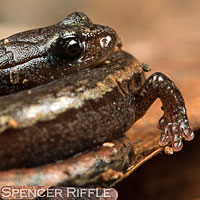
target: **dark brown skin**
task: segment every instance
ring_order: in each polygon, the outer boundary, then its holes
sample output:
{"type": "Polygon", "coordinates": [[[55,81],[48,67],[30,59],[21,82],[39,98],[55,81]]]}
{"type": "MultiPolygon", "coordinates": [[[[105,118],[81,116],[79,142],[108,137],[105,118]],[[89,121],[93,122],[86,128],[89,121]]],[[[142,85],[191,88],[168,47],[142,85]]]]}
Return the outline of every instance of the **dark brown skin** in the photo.
{"type": "MultiPolygon", "coordinates": [[[[85,48],[81,53],[82,62],[78,62],[79,58],[66,61],[62,51],[59,51],[60,46],[50,45],[44,40],[47,38],[46,34],[52,34],[61,25],[56,25],[51,27],[18,34],[22,40],[39,40],[35,47],[42,49],[44,57],[39,56],[37,64],[32,66],[26,57],[16,50],[16,49],[25,47],[19,41],[15,35],[8,38],[9,41],[17,39],[14,45],[18,47],[12,51],[15,56],[22,57],[23,64],[18,64],[22,61],[17,60],[7,59],[0,57],[2,69],[2,95],[6,94],[45,83],[47,84],[33,88],[31,92],[26,90],[18,93],[0,97],[0,169],[5,170],[13,168],[28,167],[36,166],[57,161],[86,150],[92,147],[122,136],[134,123],[144,115],[156,98],[160,98],[163,104],[164,115],[159,122],[159,127],[162,131],[160,145],[167,145],[170,141],[174,151],[179,151],[182,147],[182,138],[189,140],[193,139],[194,135],[189,125],[183,98],[180,92],[171,80],[161,73],[155,73],[145,80],[144,72],[141,64],[131,55],[119,49],[114,51],[117,41],[116,33],[106,26],[104,31],[103,26],[92,24],[84,14],[76,13],[67,17],[69,23],[67,28],[83,32],[89,27],[94,29],[93,35],[88,38],[85,44],[88,48],[85,48]],[[15,69],[19,69],[20,65],[20,70],[16,72],[19,76],[17,83],[13,84],[8,77],[8,71],[15,69]],[[30,70],[27,75],[28,85],[24,86],[23,80],[28,70],[30,70]],[[50,70],[67,68],[65,75],[59,74],[59,70],[50,70]],[[51,77],[49,80],[50,73],[55,73],[54,79],[59,79],[51,82],[51,77]],[[83,24],[76,20],[78,16],[85,20],[83,24]],[[103,46],[101,41],[102,37],[104,37],[103,46]],[[61,58],[57,52],[62,53],[61,58]],[[42,77],[36,75],[38,74],[42,73],[42,77]],[[109,41],[104,41],[106,37],[109,41]]],[[[82,43],[85,38],[81,38],[82,43]]],[[[2,40],[2,50],[4,46],[2,40]]]]}
{"type": "Polygon", "coordinates": [[[0,186],[21,185],[25,186],[29,185],[49,186],[58,185],[74,187],[78,186],[85,187],[104,187],[110,187],[112,183],[117,181],[116,179],[116,175],[112,174],[115,176],[114,180],[111,175],[109,180],[109,170],[116,171],[116,172],[123,176],[123,175],[132,162],[134,157],[132,143],[127,137],[124,136],[111,141],[106,144],[112,144],[113,146],[104,145],[96,146],[81,154],[77,155],[74,157],[68,158],[60,162],[35,167],[27,168],[12,169],[7,171],[0,171],[0,186]]]}
{"type": "Polygon", "coordinates": [[[69,15],[62,21],[52,26],[28,31],[16,34],[0,41],[0,78],[1,82],[0,87],[0,95],[8,94],[22,90],[32,88],[38,85],[41,85],[66,76],[76,72],[81,69],[94,67],[106,59],[111,53],[115,47],[117,39],[117,35],[115,31],[108,27],[92,23],[87,16],[82,13],[73,13],[69,15]]]}

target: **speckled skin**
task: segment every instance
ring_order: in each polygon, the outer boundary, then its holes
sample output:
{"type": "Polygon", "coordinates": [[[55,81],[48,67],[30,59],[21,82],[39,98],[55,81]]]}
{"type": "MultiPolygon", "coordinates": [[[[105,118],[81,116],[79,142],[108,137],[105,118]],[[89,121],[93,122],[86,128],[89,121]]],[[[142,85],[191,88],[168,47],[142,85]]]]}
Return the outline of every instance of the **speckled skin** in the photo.
{"type": "Polygon", "coordinates": [[[8,94],[22,90],[32,88],[38,85],[44,84],[71,74],[76,72],[81,69],[95,66],[105,60],[115,47],[117,39],[117,35],[115,31],[108,27],[92,23],[87,16],[82,13],[73,13],[69,15],[62,21],[52,26],[32,30],[19,33],[4,39],[0,40],[0,78],[1,82],[0,87],[0,95],[8,94]],[[74,36],[80,40],[84,50],[82,54],[79,58],[69,62],[63,59],[57,60],[53,59],[53,55],[58,49],[57,44],[60,39],[66,38],[74,36]]]}
{"type": "Polygon", "coordinates": [[[177,151],[181,150],[183,145],[182,140],[183,136],[188,142],[194,138],[194,134],[189,125],[184,100],[179,90],[175,85],[168,77],[161,73],[158,72],[153,74],[148,78],[138,94],[137,98],[136,109],[136,120],[142,117],[145,113],[148,108],[158,97],[162,102],[164,114],[162,118],[160,119],[158,124],[158,128],[162,130],[162,133],[160,139],[160,145],[163,146],[167,145],[170,141],[172,144],[173,151],[177,151]]]}
{"type": "MultiPolygon", "coordinates": [[[[44,73],[39,82],[43,82],[43,78],[47,84],[33,88],[31,92],[26,90],[21,92],[0,97],[0,169],[2,170],[14,168],[35,166],[57,161],[73,155],[80,152],[86,151],[92,147],[122,136],[136,121],[142,117],[156,98],[160,98],[163,104],[164,115],[159,122],[159,127],[162,131],[160,142],[161,145],[166,145],[171,141],[173,150],[178,152],[182,147],[182,137],[190,141],[194,136],[188,123],[183,97],[172,81],[161,73],[156,73],[152,75],[146,80],[142,66],[133,56],[123,51],[118,48],[114,49],[117,43],[117,38],[116,33],[106,26],[104,32],[103,26],[98,25],[94,25],[96,30],[93,32],[92,39],[89,38],[85,44],[88,48],[83,51],[81,63],[76,60],[73,63],[74,70],[69,72],[65,71],[65,75],[58,75],[59,79],[52,82],[48,79],[49,75],[49,67],[53,66],[57,68],[64,67],[68,68],[72,66],[72,62],[60,65],[57,63],[52,63],[51,57],[46,57],[47,68],[42,69],[44,73]],[[103,49],[101,39],[108,36],[113,39],[103,49]],[[94,45],[90,45],[91,40],[95,42],[97,54],[97,59],[94,55],[95,51],[94,45]],[[103,57],[99,56],[102,50],[103,57]],[[100,29],[101,34],[99,34],[98,26],[100,29]],[[91,59],[88,63],[88,58],[91,59]]],[[[85,24],[90,24],[90,30],[93,27],[88,18],[82,13],[75,13],[67,16],[68,21],[67,25],[72,24],[68,28],[75,28],[80,31],[85,30],[85,24]],[[81,22],[80,18],[84,20],[84,26],[81,22]]],[[[24,88],[19,85],[24,81],[13,84],[10,79],[2,83],[5,83],[5,88],[11,88],[8,93],[24,88]],[[14,87],[15,84],[19,86],[14,87]]],[[[12,64],[11,69],[1,56],[0,61],[6,70],[18,69],[22,65],[15,61],[8,61],[12,64]]],[[[42,29],[18,34],[22,38],[25,33],[25,38],[29,37],[32,32],[36,34],[33,38],[37,38],[38,33],[45,34],[45,31],[49,32],[49,28],[42,29]]],[[[30,75],[28,88],[34,86],[35,75],[39,80],[35,73],[30,75]]],[[[23,62],[23,70],[27,71],[26,67],[31,68],[30,61],[23,62]]],[[[23,80],[24,73],[19,70],[19,80],[23,80]]],[[[18,38],[16,35],[9,38],[14,38],[18,38]]],[[[4,89],[2,95],[7,93],[4,89]]],[[[13,50],[14,55],[18,53],[13,50]]],[[[107,44],[108,40],[103,43],[107,44]]]]}

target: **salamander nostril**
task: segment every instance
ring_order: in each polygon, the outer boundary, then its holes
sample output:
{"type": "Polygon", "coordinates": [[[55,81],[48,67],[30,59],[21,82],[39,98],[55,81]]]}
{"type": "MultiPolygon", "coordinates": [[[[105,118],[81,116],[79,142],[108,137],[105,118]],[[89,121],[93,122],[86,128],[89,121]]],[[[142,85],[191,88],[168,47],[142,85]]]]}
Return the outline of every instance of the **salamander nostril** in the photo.
{"type": "Polygon", "coordinates": [[[112,39],[111,36],[107,35],[109,36],[104,37],[100,39],[100,46],[103,48],[108,47],[112,39]]]}

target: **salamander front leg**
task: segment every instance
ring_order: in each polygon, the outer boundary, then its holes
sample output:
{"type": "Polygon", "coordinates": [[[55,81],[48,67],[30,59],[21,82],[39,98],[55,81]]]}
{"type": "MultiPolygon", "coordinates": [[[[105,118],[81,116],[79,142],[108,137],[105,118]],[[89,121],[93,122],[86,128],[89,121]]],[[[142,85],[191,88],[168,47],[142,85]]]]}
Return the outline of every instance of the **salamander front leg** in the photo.
{"type": "Polygon", "coordinates": [[[177,151],[181,150],[183,145],[182,140],[184,138],[189,141],[194,138],[194,134],[189,125],[187,114],[183,97],[180,91],[170,79],[163,74],[158,72],[151,75],[146,81],[139,93],[136,97],[136,120],[142,117],[146,112],[153,102],[159,97],[163,105],[163,109],[164,113],[158,123],[158,128],[162,130],[159,145],[164,146],[171,142],[173,151],[177,151]]]}

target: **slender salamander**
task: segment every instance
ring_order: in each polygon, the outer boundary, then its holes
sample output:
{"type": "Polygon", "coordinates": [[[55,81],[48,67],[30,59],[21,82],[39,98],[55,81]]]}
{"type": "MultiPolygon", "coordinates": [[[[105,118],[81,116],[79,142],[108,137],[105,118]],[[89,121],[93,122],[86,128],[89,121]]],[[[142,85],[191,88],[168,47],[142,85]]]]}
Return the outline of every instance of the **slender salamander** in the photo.
{"type": "Polygon", "coordinates": [[[62,21],[52,26],[21,32],[0,41],[0,76],[1,80],[0,91],[0,169],[5,170],[16,168],[36,166],[57,161],[69,157],[92,147],[122,136],[134,123],[144,115],[154,101],[159,97],[162,102],[164,113],[157,126],[162,130],[160,140],[160,145],[164,146],[171,142],[173,151],[179,151],[182,147],[182,139],[191,140],[194,136],[188,121],[184,100],[180,92],[173,82],[164,74],[157,72],[146,79],[144,73],[148,69],[134,57],[121,49],[118,37],[114,30],[106,26],[95,24],[83,13],[72,13],[62,21]]]}

